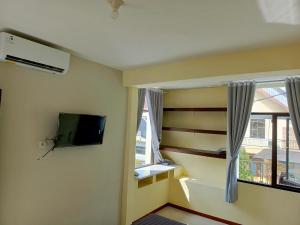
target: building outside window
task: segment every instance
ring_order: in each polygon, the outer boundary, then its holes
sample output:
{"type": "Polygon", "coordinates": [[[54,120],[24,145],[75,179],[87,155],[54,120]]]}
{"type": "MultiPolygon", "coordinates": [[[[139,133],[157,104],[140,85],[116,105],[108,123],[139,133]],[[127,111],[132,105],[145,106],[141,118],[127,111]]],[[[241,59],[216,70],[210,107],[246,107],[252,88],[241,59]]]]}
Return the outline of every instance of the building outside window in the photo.
{"type": "Polygon", "coordinates": [[[283,83],[279,86],[261,87],[256,88],[255,98],[249,123],[242,146],[240,150],[239,161],[239,180],[267,185],[279,188],[300,190],[300,152],[291,122],[289,114],[285,89],[283,83]]]}
{"type": "Polygon", "coordinates": [[[265,137],[265,120],[263,119],[250,119],[250,137],[253,138],[257,138],[264,139],[265,137]]]}
{"type": "Polygon", "coordinates": [[[149,115],[148,108],[146,100],[145,101],[144,110],[142,116],[142,117],[139,128],[137,132],[136,139],[135,163],[135,168],[136,168],[152,164],[151,140],[151,127],[149,115]]]}

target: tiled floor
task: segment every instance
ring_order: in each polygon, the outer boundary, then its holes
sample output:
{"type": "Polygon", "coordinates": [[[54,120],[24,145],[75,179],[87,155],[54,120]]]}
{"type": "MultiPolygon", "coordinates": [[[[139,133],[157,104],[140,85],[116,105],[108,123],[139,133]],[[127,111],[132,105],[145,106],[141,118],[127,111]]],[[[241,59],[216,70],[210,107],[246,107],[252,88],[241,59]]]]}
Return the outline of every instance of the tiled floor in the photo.
{"type": "Polygon", "coordinates": [[[196,215],[183,211],[168,206],[157,212],[157,214],[168,218],[185,224],[190,225],[223,225],[225,224],[212,220],[196,215]]]}

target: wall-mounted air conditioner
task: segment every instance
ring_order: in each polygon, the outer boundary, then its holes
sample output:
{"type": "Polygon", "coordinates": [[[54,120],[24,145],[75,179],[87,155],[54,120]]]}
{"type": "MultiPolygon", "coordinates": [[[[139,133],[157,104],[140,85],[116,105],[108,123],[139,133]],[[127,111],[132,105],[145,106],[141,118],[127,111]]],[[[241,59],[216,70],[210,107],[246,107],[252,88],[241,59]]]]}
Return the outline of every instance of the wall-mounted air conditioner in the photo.
{"type": "Polygon", "coordinates": [[[47,46],[13,35],[5,32],[0,32],[0,61],[9,62],[15,63],[15,64],[32,68],[55,74],[64,74],[68,71],[70,60],[70,54],[47,46]]]}

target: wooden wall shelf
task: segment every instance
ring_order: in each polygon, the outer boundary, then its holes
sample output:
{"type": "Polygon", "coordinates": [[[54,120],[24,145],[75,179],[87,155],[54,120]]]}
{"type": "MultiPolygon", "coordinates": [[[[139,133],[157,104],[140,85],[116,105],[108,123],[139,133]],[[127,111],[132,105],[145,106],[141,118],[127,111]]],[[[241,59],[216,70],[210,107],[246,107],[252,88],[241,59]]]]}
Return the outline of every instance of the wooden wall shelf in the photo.
{"type": "Polygon", "coordinates": [[[198,129],[186,128],[182,128],[168,127],[164,127],[161,129],[168,131],[176,131],[185,132],[196,133],[200,133],[213,134],[226,135],[227,133],[227,131],[213,130],[198,129]]]}
{"type": "Polygon", "coordinates": [[[165,145],[161,145],[160,148],[161,151],[166,151],[177,152],[181,153],[197,155],[216,158],[226,159],[226,151],[213,151],[196,149],[180,147],[169,146],[165,145]]]}
{"type": "Polygon", "coordinates": [[[212,107],[214,108],[210,107],[212,108],[164,108],[164,111],[187,111],[204,112],[227,112],[227,108],[225,107],[212,107]]]}

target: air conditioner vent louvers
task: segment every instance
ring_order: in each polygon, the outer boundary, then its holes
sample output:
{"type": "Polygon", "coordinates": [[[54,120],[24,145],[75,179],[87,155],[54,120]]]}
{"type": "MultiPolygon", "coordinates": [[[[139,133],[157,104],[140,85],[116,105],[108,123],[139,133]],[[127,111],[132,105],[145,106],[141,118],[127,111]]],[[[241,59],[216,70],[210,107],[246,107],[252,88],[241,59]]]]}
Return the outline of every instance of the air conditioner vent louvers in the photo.
{"type": "Polygon", "coordinates": [[[40,63],[29,60],[24,59],[9,55],[8,54],[5,58],[6,60],[15,62],[20,63],[31,66],[40,67],[38,68],[46,69],[52,71],[58,72],[60,73],[64,72],[64,69],[55,67],[40,63]]]}

